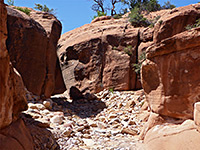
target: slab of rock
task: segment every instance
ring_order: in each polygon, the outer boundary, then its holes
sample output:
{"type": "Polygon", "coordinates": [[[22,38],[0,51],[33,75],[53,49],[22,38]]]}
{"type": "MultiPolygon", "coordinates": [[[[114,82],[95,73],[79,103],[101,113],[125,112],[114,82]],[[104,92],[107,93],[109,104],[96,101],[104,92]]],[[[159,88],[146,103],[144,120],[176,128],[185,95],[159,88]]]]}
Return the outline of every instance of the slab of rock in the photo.
{"type": "Polygon", "coordinates": [[[25,88],[22,81],[20,76],[17,72],[17,71],[13,69],[12,65],[10,63],[10,59],[8,55],[8,52],[6,48],[7,30],[6,20],[7,18],[7,12],[5,6],[1,0],[0,3],[0,38],[1,36],[0,43],[0,93],[0,129],[5,127],[9,125],[14,121],[16,121],[19,117],[20,112],[27,109],[27,101],[25,95],[25,88]]]}
{"type": "Polygon", "coordinates": [[[61,30],[61,24],[54,16],[47,13],[39,12],[35,11],[31,9],[30,16],[18,10],[11,7],[7,7],[8,13],[8,36],[7,45],[12,64],[18,70],[22,77],[25,85],[27,89],[36,95],[49,97],[53,94],[65,92],[65,88],[58,60],[56,53],[57,42],[60,36],[61,30]]]}
{"type": "Polygon", "coordinates": [[[165,39],[173,36],[186,30],[186,26],[189,25],[194,24],[196,21],[200,16],[200,12],[199,8],[200,4],[193,4],[187,6],[175,8],[161,16],[161,17],[155,26],[154,31],[153,41],[157,43],[165,39]]]}
{"type": "Polygon", "coordinates": [[[196,28],[191,30],[180,33],[174,36],[164,40],[157,44],[155,44],[147,50],[147,59],[142,66],[142,83],[146,96],[147,100],[152,111],[162,115],[178,118],[193,118],[193,107],[194,103],[200,101],[199,96],[200,89],[199,87],[200,75],[199,77],[200,69],[200,28],[196,28]]]}
{"type": "Polygon", "coordinates": [[[145,137],[144,142],[146,146],[146,149],[151,150],[161,150],[159,149],[168,150],[186,150],[190,149],[194,150],[198,150],[200,145],[200,134],[196,129],[192,120],[188,120],[183,123],[184,124],[178,125],[159,125],[161,126],[158,125],[153,128],[149,131],[145,137]]]}

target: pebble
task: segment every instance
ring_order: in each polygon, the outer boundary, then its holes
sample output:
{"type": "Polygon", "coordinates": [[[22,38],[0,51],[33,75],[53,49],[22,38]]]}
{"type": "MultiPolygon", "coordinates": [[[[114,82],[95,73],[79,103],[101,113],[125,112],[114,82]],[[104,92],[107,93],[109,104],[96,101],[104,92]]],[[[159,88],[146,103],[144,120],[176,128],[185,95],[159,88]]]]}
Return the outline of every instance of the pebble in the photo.
{"type": "Polygon", "coordinates": [[[70,127],[69,127],[65,128],[65,129],[62,133],[63,138],[64,137],[66,137],[70,136],[71,132],[72,134],[72,128],[70,127]]]}
{"type": "Polygon", "coordinates": [[[49,101],[44,101],[43,104],[47,109],[51,109],[51,102],[49,101]]]}
{"type": "Polygon", "coordinates": [[[55,116],[50,119],[51,123],[56,123],[60,125],[61,123],[62,125],[63,120],[63,116],[55,115],[57,116],[55,116]]]}

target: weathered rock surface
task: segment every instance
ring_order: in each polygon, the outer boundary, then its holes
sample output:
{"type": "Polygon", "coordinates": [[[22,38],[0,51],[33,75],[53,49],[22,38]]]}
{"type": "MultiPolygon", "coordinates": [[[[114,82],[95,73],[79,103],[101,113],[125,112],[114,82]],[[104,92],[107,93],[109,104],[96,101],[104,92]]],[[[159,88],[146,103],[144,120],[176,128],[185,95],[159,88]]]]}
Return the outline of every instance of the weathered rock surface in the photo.
{"type": "Polygon", "coordinates": [[[32,140],[29,132],[24,124],[24,123],[19,117],[20,112],[27,109],[27,101],[25,97],[25,88],[24,86],[21,78],[17,71],[13,69],[12,65],[10,64],[10,60],[7,49],[6,49],[7,27],[7,12],[3,0],[1,0],[0,3],[0,38],[1,36],[0,43],[0,149],[3,150],[21,150],[28,149],[33,150],[32,140]]]}
{"type": "Polygon", "coordinates": [[[17,72],[17,71],[12,68],[6,47],[7,29],[6,22],[7,16],[7,12],[3,3],[3,1],[2,0],[0,6],[1,14],[0,12],[1,17],[0,26],[0,31],[1,29],[0,35],[1,39],[0,44],[0,88],[1,86],[0,93],[0,121],[0,129],[5,127],[9,125],[12,121],[16,121],[20,112],[27,109],[27,101],[25,97],[25,89],[22,81],[20,76],[17,72]]]}
{"type": "Polygon", "coordinates": [[[186,26],[189,25],[194,24],[196,20],[200,17],[200,4],[193,4],[187,6],[175,8],[170,11],[169,11],[163,15],[161,15],[160,21],[155,25],[154,38],[153,36],[154,42],[158,43],[163,40],[177,34],[182,32],[186,30],[186,26]]]}
{"type": "Polygon", "coordinates": [[[168,124],[164,125],[158,125],[154,127],[149,131],[145,137],[144,141],[146,145],[146,149],[149,150],[161,150],[159,149],[168,150],[186,150],[190,149],[194,150],[198,150],[200,145],[200,134],[196,129],[193,121],[191,120],[187,120],[180,125],[173,125],[168,124]]]}
{"type": "Polygon", "coordinates": [[[113,88],[116,90],[125,90],[136,89],[136,75],[132,68],[132,64],[136,62],[136,51],[138,43],[139,29],[132,27],[125,17],[121,19],[102,20],[89,24],[83,26],[67,33],[63,34],[59,42],[58,48],[58,53],[62,66],[62,70],[65,82],[67,87],[76,86],[82,91],[88,90],[94,93],[99,91],[105,88],[113,88]]]}
{"type": "Polygon", "coordinates": [[[147,61],[143,64],[142,69],[142,81],[143,87],[146,93],[147,99],[149,103],[152,110],[153,111],[159,114],[179,118],[193,118],[193,106],[195,102],[199,101],[199,84],[200,78],[198,74],[200,73],[200,57],[199,59],[200,51],[200,28],[195,28],[195,29],[178,34],[159,43],[154,45],[148,49],[147,54],[147,61]]]}
{"type": "Polygon", "coordinates": [[[144,138],[144,142],[148,150],[166,149],[166,150],[170,149],[174,150],[179,149],[199,149],[199,135],[200,137],[199,128],[199,101],[200,79],[199,75],[200,71],[200,28],[198,27],[188,30],[185,27],[189,24],[194,24],[196,20],[200,18],[200,4],[195,4],[187,6],[173,9],[161,16],[154,29],[153,42],[149,42],[150,46],[146,48],[146,42],[138,48],[141,50],[146,49],[146,54],[147,60],[143,63],[141,72],[142,84],[146,97],[149,106],[152,111],[148,121],[145,125],[140,137],[144,138]],[[185,120],[187,119],[195,119],[193,120],[185,120]]]}
{"type": "Polygon", "coordinates": [[[22,119],[19,119],[7,127],[1,130],[0,131],[0,149],[3,150],[23,150],[25,149],[30,150],[34,150],[33,145],[32,139],[31,135],[29,131],[25,125],[22,119]]]}
{"type": "Polygon", "coordinates": [[[54,16],[47,13],[39,12],[32,10],[29,16],[22,12],[11,7],[7,7],[8,13],[8,36],[7,45],[12,64],[18,70],[21,75],[23,79],[24,83],[28,90],[39,96],[44,95],[45,97],[49,97],[53,94],[65,92],[65,88],[58,61],[56,53],[57,42],[60,36],[61,30],[61,24],[54,16]]]}

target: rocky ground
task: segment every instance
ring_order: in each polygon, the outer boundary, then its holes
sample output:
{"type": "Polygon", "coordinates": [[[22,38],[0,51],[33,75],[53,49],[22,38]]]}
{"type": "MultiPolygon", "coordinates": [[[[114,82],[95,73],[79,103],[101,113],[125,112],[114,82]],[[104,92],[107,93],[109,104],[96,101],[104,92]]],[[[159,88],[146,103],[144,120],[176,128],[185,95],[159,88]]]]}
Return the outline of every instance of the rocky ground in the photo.
{"type": "Polygon", "coordinates": [[[141,149],[142,143],[138,140],[138,136],[144,124],[148,117],[149,113],[145,102],[145,98],[143,90],[137,91],[126,91],[122,92],[105,90],[96,94],[97,99],[88,101],[90,100],[82,99],[77,101],[73,101],[68,98],[65,98],[60,95],[52,97],[51,99],[47,99],[44,101],[39,100],[39,97],[29,95],[29,106],[28,110],[24,112],[27,116],[34,118],[35,121],[38,121],[37,125],[41,128],[45,128],[53,133],[56,140],[59,145],[60,149],[64,150],[81,149],[85,149],[114,150],[128,150],[141,149]]]}

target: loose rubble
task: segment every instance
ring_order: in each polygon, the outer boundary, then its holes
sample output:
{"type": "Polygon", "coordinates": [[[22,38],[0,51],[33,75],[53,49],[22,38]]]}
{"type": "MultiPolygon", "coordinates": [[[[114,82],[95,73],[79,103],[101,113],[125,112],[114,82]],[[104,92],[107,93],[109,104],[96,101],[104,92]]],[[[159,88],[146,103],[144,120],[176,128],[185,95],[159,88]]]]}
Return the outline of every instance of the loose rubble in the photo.
{"type": "Polygon", "coordinates": [[[76,101],[72,101],[68,98],[63,98],[59,96],[51,99],[43,100],[39,100],[32,95],[32,99],[29,99],[28,110],[24,112],[27,115],[31,115],[35,120],[40,122],[36,124],[41,128],[47,128],[54,136],[57,142],[62,150],[88,149],[95,150],[129,150],[136,149],[141,145],[137,138],[143,126],[149,115],[148,107],[145,108],[145,98],[143,90],[135,91],[128,91],[120,92],[116,91],[112,92],[105,90],[96,94],[97,99],[93,100],[89,100],[83,99],[76,101]]]}

